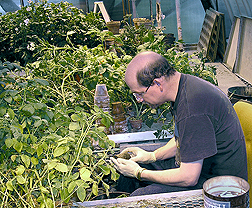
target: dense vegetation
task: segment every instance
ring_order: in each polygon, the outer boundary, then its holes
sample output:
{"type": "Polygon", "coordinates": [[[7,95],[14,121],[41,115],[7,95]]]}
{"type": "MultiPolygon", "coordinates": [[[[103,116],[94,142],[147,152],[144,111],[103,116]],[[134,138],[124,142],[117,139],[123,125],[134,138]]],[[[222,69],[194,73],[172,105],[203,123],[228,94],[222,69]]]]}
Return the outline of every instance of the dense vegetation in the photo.
{"type": "MultiPolygon", "coordinates": [[[[132,57],[140,51],[149,50],[155,51],[165,56],[174,66],[179,71],[201,77],[217,85],[213,68],[205,66],[205,59],[199,54],[199,59],[194,60],[185,53],[176,51],[176,47],[168,49],[164,44],[162,31],[157,30],[153,27],[149,30],[143,26],[138,29],[128,23],[127,17],[124,21],[124,32],[119,35],[115,35],[105,30],[105,24],[99,14],[90,13],[85,15],[78,9],[67,3],[49,4],[45,0],[38,3],[32,3],[16,12],[0,16],[0,131],[0,201],[1,207],[58,207],[72,199],[81,201],[88,200],[102,191],[108,194],[110,189],[110,182],[118,180],[118,174],[108,161],[108,156],[114,153],[115,142],[109,140],[103,129],[110,126],[113,122],[112,116],[95,106],[93,102],[96,84],[106,84],[110,96],[111,102],[120,101],[126,106],[130,106],[132,94],[124,82],[124,72],[132,57]],[[106,37],[115,39],[115,45],[108,49],[104,44],[106,37]],[[104,126],[96,126],[96,120],[100,120],[104,126]]],[[[150,127],[158,114],[163,110],[154,112],[150,111],[144,118],[150,127]]],[[[167,110],[168,104],[159,108],[167,110]]]]}

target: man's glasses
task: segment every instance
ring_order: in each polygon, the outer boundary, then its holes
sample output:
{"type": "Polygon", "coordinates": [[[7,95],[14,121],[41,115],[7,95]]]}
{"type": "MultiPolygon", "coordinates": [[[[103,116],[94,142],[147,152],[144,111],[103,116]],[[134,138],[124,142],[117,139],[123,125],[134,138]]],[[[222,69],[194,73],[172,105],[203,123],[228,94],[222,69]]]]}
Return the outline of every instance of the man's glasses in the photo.
{"type": "Polygon", "coordinates": [[[136,98],[137,102],[140,102],[143,97],[147,92],[149,88],[150,88],[152,84],[150,84],[147,88],[145,92],[139,93],[133,93],[134,97],[136,98]]]}

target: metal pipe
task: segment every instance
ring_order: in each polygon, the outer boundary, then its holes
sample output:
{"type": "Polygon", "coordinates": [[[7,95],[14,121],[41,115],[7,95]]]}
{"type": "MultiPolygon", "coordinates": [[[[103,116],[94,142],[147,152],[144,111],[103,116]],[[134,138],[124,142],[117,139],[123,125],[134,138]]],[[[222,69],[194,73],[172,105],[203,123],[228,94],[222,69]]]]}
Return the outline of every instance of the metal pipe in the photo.
{"type": "Polygon", "coordinates": [[[125,11],[124,4],[124,0],[122,0],[122,4],[123,12],[123,16],[125,16],[125,11]]]}
{"type": "Polygon", "coordinates": [[[24,7],[24,1],[22,0],[20,0],[20,3],[21,7],[24,7]]]}
{"type": "Polygon", "coordinates": [[[153,15],[152,4],[152,0],[150,0],[150,20],[153,21],[153,15]]]}
{"type": "MultiPolygon", "coordinates": [[[[177,22],[178,36],[178,40],[181,41],[183,40],[182,35],[182,28],[181,24],[180,9],[180,0],[176,0],[176,10],[177,22]]],[[[179,49],[182,50],[183,50],[183,45],[180,41],[179,43],[179,49]]]]}
{"type": "Polygon", "coordinates": [[[156,0],[156,21],[157,19],[158,28],[161,28],[162,27],[161,16],[162,14],[161,9],[160,0],[156,0]]]}
{"type": "Polygon", "coordinates": [[[135,0],[132,0],[132,11],[133,19],[137,17],[136,12],[136,7],[135,0]]]}

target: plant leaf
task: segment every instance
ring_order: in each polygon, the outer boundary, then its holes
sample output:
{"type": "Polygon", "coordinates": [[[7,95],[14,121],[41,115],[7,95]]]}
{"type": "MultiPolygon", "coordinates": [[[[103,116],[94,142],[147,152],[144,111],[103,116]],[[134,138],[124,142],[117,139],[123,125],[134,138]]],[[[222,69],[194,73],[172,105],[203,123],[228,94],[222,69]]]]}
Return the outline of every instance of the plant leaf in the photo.
{"type": "Polygon", "coordinates": [[[28,104],[26,105],[21,109],[26,112],[30,115],[33,115],[35,111],[35,110],[31,104],[28,104]]]}
{"type": "Polygon", "coordinates": [[[69,147],[67,146],[59,146],[61,147],[57,147],[54,151],[53,155],[55,156],[53,157],[57,157],[65,153],[69,150],[69,147]]]}
{"type": "Polygon", "coordinates": [[[10,148],[13,144],[14,143],[12,139],[11,138],[7,138],[5,141],[5,146],[6,144],[7,148],[10,148]]]}
{"type": "Polygon", "coordinates": [[[10,180],[6,182],[6,186],[9,191],[13,191],[13,187],[12,180],[11,182],[10,180]]]}
{"type": "Polygon", "coordinates": [[[16,141],[13,146],[13,147],[17,152],[21,152],[23,147],[23,144],[20,142],[16,141]]]}
{"type": "Polygon", "coordinates": [[[27,169],[30,165],[30,157],[26,155],[21,155],[21,159],[24,163],[27,169]]]}
{"type": "Polygon", "coordinates": [[[80,169],[80,175],[81,179],[83,179],[85,181],[90,181],[90,177],[91,173],[89,169],[88,171],[88,169],[84,167],[80,169]]]}
{"type": "Polygon", "coordinates": [[[48,162],[48,169],[50,170],[56,167],[57,163],[58,165],[57,161],[52,161],[48,162]]]}
{"type": "Polygon", "coordinates": [[[49,82],[47,80],[43,79],[34,79],[35,81],[44,86],[48,86],[49,84],[49,82]]]}
{"type": "Polygon", "coordinates": [[[108,175],[110,172],[110,168],[104,165],[99,165],[100,168],[105,175],[108,175]]]}
{"type": "Polygon", "coordinates": [[[86,196],[86,191],[82,186],[78,188],[77,191],[77,195],[80,201],[83,202],[85,200],[86,196]]]}
{"type": "Polygon", "coordinates": [[[15,115],[14,111],[10,108],[9,109],[8,107],[7,112],[11,119],[14,119],[15,115]]]}
{"type": "Polygon", "coordinates": [[[61,172],[67,172],[68,170],[67,164],[66,166],[64,163],[57,163],[57,166],[56,164],[55,169],[61,172]]]}
{"type": "Polygon", "coordinates": [[[1,117],[5,115],[6,113],[6,108],[4,107],[0,107],[0,115],[1,117]]]}
{"type": "Polygon", "coordinates": [[[72,114],[71,117],[72,120],[75,121],[80,121],[80,117],[76,114],[72,114]]]}
{"type": "Polygon", "coordinates": [[[15,171],[16,175],[22,175],[24,173],[25,169],[26,168],[22,165],[19,165],[16,169],[15,171]]]}
{"type": "Polygon", "coordinates": [[[37,165],[39,162],[37,158],[33,157],[32,156],[31,161],[33,165],[37,165]]]}
{"type": "Polygon", "coordinates": [[[40,144],[37,149],[37,153],[38,157],[43,153],[43,148],[40,144]]]}
{"type": "Polygon", "coordinates": [[[80,128],[79,122],[71,122],[69,125],[69,129],[72,130],[79,130],[80,128]]]}
{"type": "Polygon", "coordinates": [[[92,188],[92,193],[97,196],[98,194],[98,186],[96,181],[94,181],[92,188]]]}
{"type": "Polygon", "coordinates": [[[68,203],[70,199],[69,194],[67,188],[63,188],[63,190],[61,190],[60,195],[62,200],[66,203],[68,203]]]}
{"type": "Polygon", "coordinates": [[[68,192],[71,193],[74,189],[76,186],[76,181],[74,181],[70,182],[70,184],[68,186],[68,192]]]}
{"type": "Polygon", "coordinates": [[[25,184],[26,181],[24,177],[20,175],[19,174],[16,178],[19,184],[25,184]]]}

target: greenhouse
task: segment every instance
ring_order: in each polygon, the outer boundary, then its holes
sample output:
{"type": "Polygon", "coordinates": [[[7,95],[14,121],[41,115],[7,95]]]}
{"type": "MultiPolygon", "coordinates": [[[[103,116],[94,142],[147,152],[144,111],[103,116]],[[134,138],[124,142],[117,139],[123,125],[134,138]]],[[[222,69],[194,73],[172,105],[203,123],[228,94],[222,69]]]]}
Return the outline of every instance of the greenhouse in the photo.
{"type": "Polygon", "coordinates": [[[248,0],[121,0],[106,0],[102,1],[88,0],[0,0],[0,193],[0,207],[45,208],[68,207],[229,207],[250,207],[252,176],[251,130],[252,126],[252,2],[248,0]]]}

